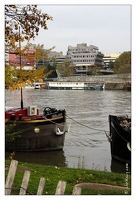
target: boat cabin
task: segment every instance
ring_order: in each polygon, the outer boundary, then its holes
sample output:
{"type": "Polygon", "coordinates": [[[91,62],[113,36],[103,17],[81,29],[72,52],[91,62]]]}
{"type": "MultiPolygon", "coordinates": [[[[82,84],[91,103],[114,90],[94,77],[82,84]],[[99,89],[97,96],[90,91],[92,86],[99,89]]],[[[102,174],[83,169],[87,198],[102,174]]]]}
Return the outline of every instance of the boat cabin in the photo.
{"type": "Polygon", "coordinates": [[[5,112],[5,119],[10,120],[18,120],[31,118],[36,117],[39,115],[39,109],[37,109],[37,106],[29,106],[22,109],[23,108],[11,108],[6,111],[5,112]]]}

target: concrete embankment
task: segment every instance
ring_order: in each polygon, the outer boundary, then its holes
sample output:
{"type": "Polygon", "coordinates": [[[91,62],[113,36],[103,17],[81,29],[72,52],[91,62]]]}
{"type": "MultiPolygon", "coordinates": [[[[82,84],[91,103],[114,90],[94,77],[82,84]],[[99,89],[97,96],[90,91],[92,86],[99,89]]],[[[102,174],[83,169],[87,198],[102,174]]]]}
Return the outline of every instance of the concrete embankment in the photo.
{"type": "Polygon", "coordinates": [[[87,81],[91,82],[95,83],[94,82],[99,84],[100,83],[105,83],[105,90],[123,90],[123,88],[125,84],[125,83],[130,82],[131,82],[131,74],[116,74],[112,75],[89,75],[91,76],[83,75],[79,76],[63,77],[59,77],[58,80],[61,81],[87,81]]]}
{"type": "Polygon", "coordinates": [[[105,83],[105,90],[123,90],[124,84],[125,83],[105,83]]]}

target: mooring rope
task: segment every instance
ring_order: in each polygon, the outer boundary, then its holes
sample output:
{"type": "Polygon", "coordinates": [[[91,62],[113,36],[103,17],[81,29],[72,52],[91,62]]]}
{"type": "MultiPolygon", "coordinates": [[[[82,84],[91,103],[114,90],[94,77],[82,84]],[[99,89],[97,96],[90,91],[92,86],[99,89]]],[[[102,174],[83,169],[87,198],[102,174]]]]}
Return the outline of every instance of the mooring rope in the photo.
{"type": "MultiPolygon", "coordinates": [[[[71,117],[67,115],[65,116],[70,119],[80,125],[85,127],[96,131],[105,133],[105,134],[109,140],[111,139],[109,135],[106,133],[109,133],[109,131],[102,130],[94,128],[91,127],[81,123],[75,120],[71,117]]],[[[65,126],[58,123],[52,121],[52,120],[45,117],[46,119],[52,123],[60,126],[65,126]]],[[[68,133],[69,131],[71,124],[67,127],[69,127],[68,129],[68,133]]]]}
{"type": "Polygon", "coordinates": [[[106,132],[104,133],[109,132],[109,131],[102,130],[94,128],[91,127],[83,124],[75,120],[67,115],[66,115],[68,118],[77,123],[80,125],[93,130],[100,132],[106,132]]]}

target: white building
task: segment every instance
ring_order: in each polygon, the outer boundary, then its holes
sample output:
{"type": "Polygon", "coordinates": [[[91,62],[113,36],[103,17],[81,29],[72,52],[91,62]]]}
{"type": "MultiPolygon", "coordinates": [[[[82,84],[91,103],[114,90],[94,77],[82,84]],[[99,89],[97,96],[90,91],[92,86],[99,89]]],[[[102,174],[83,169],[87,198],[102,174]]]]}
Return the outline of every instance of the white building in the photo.
{"type": "Polygon", "coordinates": [[[82,72],[80,73],[87,72],[89,68],[89,66],[93,66],[95,65],[99,67],[103,67],[104,65],[103,59],[104,55],[99,51],[98,47],[97,47],[93,45],[87,46],[86,42],[81,44],[77,44],[77,46],[76,47],[68,46],[68,49],[67,53],[66,58],[71,60],[71,61],[75,66],[76,72],[82,72]]]}
{"type": "Polygon", "coordinates": [[[63,62],[65,59],[65,55],[64,57],[63,52],[50,51],[48,55],[49,58],[52,58],[50,62],[50,63],[54,61],[55,59],[55,62],[59,64],[63,62]]]}
{"type": "Polygon", "coordinates": [[[105,67],[110,68],[111,67],[111,63],[112,65],[115,61],[117,57],[118,58],[120,54],[118,53],[108,53],[110,54],[106,53],[108,54],[104,54],[104,58],[103,59],[105,66],[105,67]]]}

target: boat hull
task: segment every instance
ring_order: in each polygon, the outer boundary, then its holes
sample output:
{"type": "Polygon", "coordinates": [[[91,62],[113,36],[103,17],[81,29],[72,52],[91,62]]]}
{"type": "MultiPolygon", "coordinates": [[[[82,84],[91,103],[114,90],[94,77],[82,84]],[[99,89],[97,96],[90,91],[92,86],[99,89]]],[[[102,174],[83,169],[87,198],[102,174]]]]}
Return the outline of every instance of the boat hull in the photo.
{"type": "Polygon", "coordinates": [[[105,86],[105,84],[103,83],[88,82],[72,81],[51,81],[53,82],[48,82],[47,85],[49,90],[104,90],[105,86]]]}
{"type": "Polygon", "coordinates": [[[131,128],[128,132],[128,130],[124,130],[124,128],[123,128],[118,124],[117,120],[117,116],[115,116],[109,115],[109,122],[110,130],[110,134],[111,142],[110,140],[111,153],[112,157],[122,162],[129,163],[131,163],[131,152],[127,145],[130,144],[131,144],[131,128]]]}
{"type": "Polygon", "coordinates": [[[56,131],[56,123],[58,123],[57,127],[59,127],[61,131],[62,130],[63,130],[66,125],[66,123],[64,122],[59,122],[58,120],[54,123],[40,122],[39,123],[37,119],[37,122],[33,123],[26,122],[22,123],[16,123],[16,126],[17,130],[22,130],[22,134],[21,132],[14,140],[10,142],[6,141],[5,144],[6,151],[41,151],[54,150],[58,150],[63,149],[65,137],[65,132],[61,135],[57,135],[55,129],[56,131]],[[35,132],[35,128],[37,128],[38,126],[39,132],[37,133],[35,132]]]}
{"type": "Polygon", "coordinates": [[[55,87],[51,86],[53,87],[49,86],[48,89],[51,90],[104,90],[104,87],[102,86],[98,86],[84,87],[55,87]]]}
{"type": "Polygon", "coordinates": [[[23,108],[25,109],[16,108],[10,109],[6,111],[6,132],[5,147],[6,151],[37,151],[58,150],[63,149],[64,145],[65,138],[65,134],[69,131],[67,131],[66,118],[66,114],[65,110],[56,110],[55,108],[51,108],[47,107],[44,109],[44,113],[43,115],[39,115],[37,114],[38,112],[35,106],[31,106],[33,107],[23,108]],[[33,114],[29,111],[33,111],[34,108],[35,114],[30,116],[26,115],[26,113],[33,114]]]}

